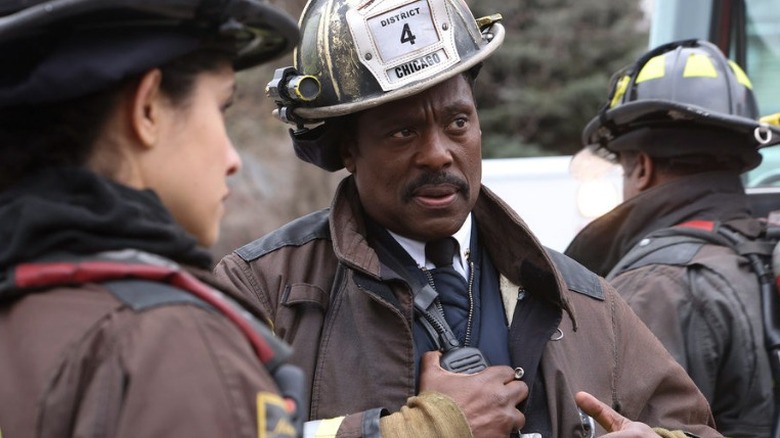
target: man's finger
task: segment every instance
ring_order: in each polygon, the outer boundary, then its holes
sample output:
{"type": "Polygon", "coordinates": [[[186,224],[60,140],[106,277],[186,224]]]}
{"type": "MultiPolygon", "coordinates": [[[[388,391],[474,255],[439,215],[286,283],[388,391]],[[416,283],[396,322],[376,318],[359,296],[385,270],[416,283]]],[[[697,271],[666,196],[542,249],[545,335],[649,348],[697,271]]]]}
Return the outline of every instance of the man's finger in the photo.
{"type": "Polygon", "coordinates": [[[612,432],[622,430],[625,425],[630,421],[602,402],[587,392],[578,392],[575,396],[576,403],[581,410],[592,417],[608,432],[612,432]]]}
{"type": "Polygon", "coordinates": [[[421,362],[421,367],[438,366],[441,356],[441,352],[435,350],[433,351],[429,351],[423,354],[421,362]]]}

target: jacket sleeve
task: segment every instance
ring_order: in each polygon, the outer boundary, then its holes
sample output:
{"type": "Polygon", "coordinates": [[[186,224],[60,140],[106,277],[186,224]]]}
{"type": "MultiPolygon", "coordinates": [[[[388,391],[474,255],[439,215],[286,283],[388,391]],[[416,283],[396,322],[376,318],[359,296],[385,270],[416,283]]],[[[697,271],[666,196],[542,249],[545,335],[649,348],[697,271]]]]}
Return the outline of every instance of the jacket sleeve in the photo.
{"type": "Polygon", "coordinates": [[[322,438],[326,437],[349,438],[407,438],[430,437],[473,438],[470,427],[463,413],[455,403],[445,395],[434,392],[426,392],[411,398],[397,413],[388,414],[381,409],[330,419],[307,422],[304,427],[304,438],[322,438]]]}

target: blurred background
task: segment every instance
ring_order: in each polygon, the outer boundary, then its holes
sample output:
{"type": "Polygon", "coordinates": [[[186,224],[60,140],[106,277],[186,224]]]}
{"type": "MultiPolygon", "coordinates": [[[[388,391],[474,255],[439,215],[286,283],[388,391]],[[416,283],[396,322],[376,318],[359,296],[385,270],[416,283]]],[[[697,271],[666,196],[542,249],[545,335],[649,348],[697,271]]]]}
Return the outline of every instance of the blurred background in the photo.
{"type": "MultiPolygon", "coordinates": [[[[528,211],[538,211],[557,200],[548,198],[538,189],[540,171],[554,184],[567,176],[568,156],[580,149],[580,131],[605,101],[610,75],[647,49],[650,2],[642,0],[605,1],[601,0],[469,0],[469,4],[476,17],[500,12],[508,32],[503,46],[487,61],[478,78],[476,91],[483,134],[486,182],[501,193],[504,184],[515,193],[533,190],[542,197],[528,211]],[[527,187],[517,185],[512,175],[528,175],[527,187]],[[550,157],[546,160],[498,160],[519,157],[550,157]]],[[[275,68],[293,64],[291,55],[265,66],[238,74],[239,89],[236,101],[227,114],[229,132],[243,159],[243,170],[231,179],[232,188],[219,242],[212,249],[215,259],[303,214],[328,206],[336,186],[347,172],[329,173],[297,159],[293,153],[286,126],[272,117],[273,102],[263,94],[275,68]]],[[[306,0],[271,0],[298,19],[306,0]]],[[[544,242],[559,249],[568,242],[544,242]]],[[[542,214],[549,221],[552,214],[542,214]]]]}

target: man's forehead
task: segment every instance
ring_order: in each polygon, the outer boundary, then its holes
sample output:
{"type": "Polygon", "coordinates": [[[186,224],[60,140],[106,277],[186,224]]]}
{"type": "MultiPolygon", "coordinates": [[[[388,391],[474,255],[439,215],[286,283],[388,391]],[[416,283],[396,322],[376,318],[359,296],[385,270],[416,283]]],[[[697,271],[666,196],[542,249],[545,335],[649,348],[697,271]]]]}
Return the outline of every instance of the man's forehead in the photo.
{"type": "Polygon", "coordinates": [[[402,118],[411,113],[422,112],[427,108],[433,108],[439,110],[461,110],[475,106],[474,97],[469,83],[463,75],[459,75],[415,95],[389,102],[377,107],[361,112],[360,117],[398,118],[402,118]]]}

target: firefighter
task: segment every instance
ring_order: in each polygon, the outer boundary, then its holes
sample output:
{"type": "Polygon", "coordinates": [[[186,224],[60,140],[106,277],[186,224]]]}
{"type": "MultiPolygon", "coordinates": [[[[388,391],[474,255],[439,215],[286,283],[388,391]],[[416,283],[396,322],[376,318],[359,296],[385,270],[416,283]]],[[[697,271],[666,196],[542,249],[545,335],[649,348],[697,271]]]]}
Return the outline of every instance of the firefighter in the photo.
{"type": "Polygon", "coordinates": [[[763,224],[752,216],[740,175],[762,162],[758,148],[778,141],[778,132],[757,120],[759,114],[749,78],[737,64],[727,59],[715,45],[703,40],[683,40],[662,45],[641,56],[636,63],[615,75],[606,106],[583,130],[584,149],[572,162],[575,171],[591,157],[604,157],[618,163],[623,171],[623,203],[585,227],[571,243],[565,253],[610,280],[629,304],[683,366],[711,404],[718,430],[727,436],[769,437],[773,422],[772,372],[764,340],[761,286],[747,256],[747,245],[737,253],[717,231],[755,241],[762,234],[763,224]]]}
{"type": "Polygon", "coordinates": [[[228,188],[225,179],[240,168],[240,159],[225,132],[223,114],[235,94],[234,72],[266,62],[292,50],[299,32],[293,19],[263,1],[81,0],[0,1],[0,216],[0,435],[8,437],[161,437],[296,437],[295,403],[303,399],[296,387],[301,371],[284,363],[290,348],[281,343],[235,300],[214,288],[208,269],[212,266],[207,247],[214,243],[228,188]]]}
{"type": "Polygon", "coordinates": [[[279,117],[293,124],[292,139],[297,156],[327,171],[348,170],[329,209],[309,214],[235,251],[217,264],[217,275],[273,321],[275,332],[295,347],[295,360],[307,375],[309,428],[315,436],[482,437],[587,436],[609,432],[656,437],[650,426],[684,430],[703,436],[716,436],[707,403],[681,368],[605,281],[558,253],[546,251],[511,209],[481,184],[481,131],[473,91],[480,64],[498,49],[506,34],[499,15],[475,19],[464,2],[456,0],[390,1],[311,0],[300,19],[302,34],[294,67],[278,70],[267,91],[277,101],[279,117]]]}

